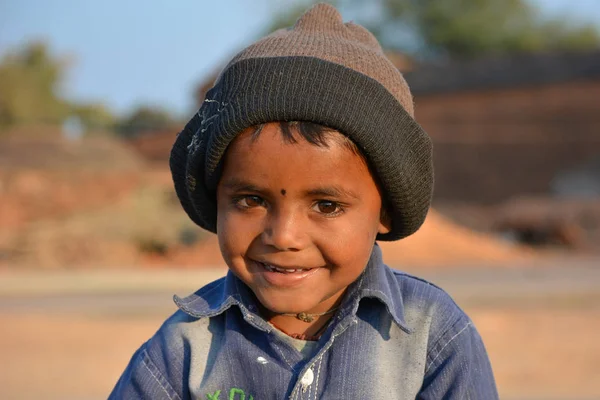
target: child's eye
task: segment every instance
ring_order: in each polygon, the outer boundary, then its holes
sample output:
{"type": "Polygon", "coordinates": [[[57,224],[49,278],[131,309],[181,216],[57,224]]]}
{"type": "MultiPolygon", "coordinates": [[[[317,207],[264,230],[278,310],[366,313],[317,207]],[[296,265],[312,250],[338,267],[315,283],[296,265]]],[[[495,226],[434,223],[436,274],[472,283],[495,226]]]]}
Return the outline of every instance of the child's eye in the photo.
{"type": "Polygon", "coordinates": [[[264,201],[261,197],[253,195],[245,195],[247,196],[243,196],[236,199],[235,203],[239,206],[243,208],[247,208],[260,207],[264,205],[264,201]]]}
{"type": "Polygon", "coordinates": [[[314,207],[315,210],[322,214],[324,214],[327,216],[333,216],[343,212],[343,209],[339,203],[332,201],[323,200],[317,202],[314,207]]]}

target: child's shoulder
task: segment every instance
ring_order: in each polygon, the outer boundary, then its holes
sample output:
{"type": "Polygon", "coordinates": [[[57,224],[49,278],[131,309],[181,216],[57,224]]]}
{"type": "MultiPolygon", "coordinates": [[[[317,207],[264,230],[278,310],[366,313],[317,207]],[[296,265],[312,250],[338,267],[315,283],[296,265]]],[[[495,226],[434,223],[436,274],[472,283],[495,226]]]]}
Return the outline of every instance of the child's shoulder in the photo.
{"type": "Polygon", "coordinates": [[[388,267],[389,272],[390,271],[398,285],[398,290],[397,295],[402,296],[403,300],[408,300],[417,299],[421,301],[431,302],[433,304],[445,304],[457,306],[456,304],[450,295],[443,289],[439,286],[423,278],[398,270],[388,267]]]}
{"type": "MultiPolygon", "coordinates": [[[[203,368],[210,363],[208,357],[211,347],[212,337],[222,337],[222,324],[215,324],[210,314],[214,311],[213,307],[223,295],[224,277],[206,285],[191,295],[183,298],[174,295],[174,300],[179,309],[170,316],[147,342],[143,344],[133,357],[127,369],[118,385],[115,393],[127,393],[131,388],[131,381],[143,381],[150,389],[155,388],[156,392],[163,391],[178,393],[183,393],[187,390],[185,383],[188,378],[186,374],[192,367],[191,362],[190,349],[193,348],[194,358],[197,362],[196,368],[203,368]]],[[[117,398],[131,398],[126,396],[121,396],[117,398]]]]}
{"type": "Polygon", "coordinates": [[[211,316],[222,312],[221,308],[227,300],[226,287],[226,277],[222,277],[205,285],[194,293],[186,297],[182,298],[176,295],[172,298],[179,309],[179,310],[193,317],[198,318],[210,317],[211,316]]]}
{"type": "Polygon", "coordinates": [[[207,284],[195,292],[183,298],[176,295],[173,296],[173,300],[178,309],[168,318],[164,322],[156,334],[171,340],[185,340],[186,336],[193,333],[196,337],[200,332],[205,331],[209,334],[208,327],[211,317],[221,313],[224,305],[224,294],[225,278],[223,277],[207,284]]]}
{"type": "Polygon", "coordinates": [[[211,324],[211,317],[222,312],[225,278],[220,278],[204,286],[194,293],[183,298],[176,295],[172,298],[179,309],[167,318],[157,332],[147,343],[147,349],[163,352],[165,346],[169,347],[168,352],[176,357],[183,356],[181,352],[184,347],[184,343],[194,342],[202,345],[210,342],[213,335],[220,334],[211,324]]]}
{"type": "Polygon", "coordinates": [[[427,325],[428,329],[435,331],[451,325],[465,325],[470,324],[470,319],[462,309],[446,291],[435,284],[424,279],[404,272],[389,268],[394,284],[391,292],[395,302],[400,301],[404,310],[404,315],[408,326],[414,326],[417,330],[419,326],[427,325]]]}

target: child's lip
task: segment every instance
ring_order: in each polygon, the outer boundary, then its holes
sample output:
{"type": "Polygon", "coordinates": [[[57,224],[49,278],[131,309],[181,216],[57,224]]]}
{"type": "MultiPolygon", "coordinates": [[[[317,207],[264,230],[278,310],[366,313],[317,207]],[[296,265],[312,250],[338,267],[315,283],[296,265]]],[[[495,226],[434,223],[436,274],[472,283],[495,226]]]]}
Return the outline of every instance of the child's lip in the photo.
{"type": "Polygon", "coordinates": [[[283,265],[267,261],[268,260],[252,260],[260,264],[270,266],[278,270],[280,270],[280,272],[286,272],[290,271],[293,272],[293,270],[308,270],[315,269],[312,267],[308,267],[297,265],[283,265]]]}
{"type": "Polygon", "coordinates": [[[266,268],[274,272],[287,273],[293,273],[297,272],[308,271],[312,269],[313,268],[308,268],[293,266],[282,266],[275,264],[263,262],[259,262],[266,268]]]}
{"type": "Polygon", "coordinates": [[[282,287],[289,287],[297,285],[317,272],[321,268],[290,267],[292,266],[283,267],[279,265],[253,260],[254,262],[258,264],[259,272],[270,285],[282,287]]]}

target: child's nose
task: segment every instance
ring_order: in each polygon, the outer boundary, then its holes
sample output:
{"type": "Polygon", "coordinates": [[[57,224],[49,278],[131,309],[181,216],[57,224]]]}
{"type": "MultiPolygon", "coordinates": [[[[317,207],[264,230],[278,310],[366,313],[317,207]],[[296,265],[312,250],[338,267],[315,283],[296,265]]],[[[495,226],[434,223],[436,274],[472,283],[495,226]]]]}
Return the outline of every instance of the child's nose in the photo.
{"type": "Polygon", "coordinates": [[[303,228],[302,219],[297,212],[289,211],[278,211],[269,217],[262,235],[263,242],[268,245],[272,246],[281,251],[298,251],[305,247],[306,238],[306,234],[303,228]]]}

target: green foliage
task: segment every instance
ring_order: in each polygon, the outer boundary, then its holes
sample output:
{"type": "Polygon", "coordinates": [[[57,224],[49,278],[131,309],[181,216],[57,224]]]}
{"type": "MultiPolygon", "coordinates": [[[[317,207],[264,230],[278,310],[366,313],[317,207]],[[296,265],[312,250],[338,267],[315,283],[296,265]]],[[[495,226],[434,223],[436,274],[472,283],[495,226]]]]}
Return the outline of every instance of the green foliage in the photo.
{"type": "Polygon", "coordinates": [[[104,105],[99,103],[72,103],[62,98],[59,92],[62,83],[68,71],[69,61],[66,57],[60,57],[52,55],[47,45],[41,42],[33,42],[8,52],[0,61],[0,129],[26,124],[60,125],[68,118],[77,116],[85,128],[90,129],[111,130],[115,122],[115,118],[111,111],[104,105]]]}
{"type": "MultiPolygon", "coordinates": [[[[600,45],[600,35],[596,27],[590,24],[571,25],[564,19],[544,19],[539,11],[525,0],[376,0],[369,2],[358,0],[331,0],[330,3],[352,16],[356,16],[356,22],[363,24],[377,36],[384,48],[421,56],[464,58],[470,58],[488,54],[505,54],[538,51],[567,50],[582,50],[596,48],[600,45]]],[[[277,15],[269,30],[292,25],[302,11],[317,1],[305,0],[297,0],[293,5],[277,15]]]]}
{"type": "Polygon", "coordinates": [[[75,104],[70,107],[70,115],[77,116],[83,124],[85,126],[90,129],[107,130],[113,130],[117,120],[113,114],[104,104],[98,103],[88,103],[84,104],[75,104]]]}
{"type": "Polygon", "coordinates": [[[0,61],[0,130],[23,124],[61,125],[69,118],[76,117],[85,130],[106,131],[116,130],[124,136],[131,137],[143,132],[165,129],[177,122],[170,113],[157,107],[140,107],[120,120],[102,103],[93,103],[69,102],[61,97],[59,90],[68,70],[69,63],[67,58],[52,55],[47,45],[41,42],[33,42],[8,52],[0,61]]]}
{"type": "Polygon", "coordinates": [[[175,118],[167,111],[159,107],[141,106],[119,121],[117,125],[117,132],[124,137],[134,137],[145,133],[167,129],[176,124],[175,118]]]}
{"type": "Polygon", "coordinates": [[[44,44],[36,41],[19,50],[7,53],[0,62],[0,128],[22,123],[43,122],[58,123],[69,114],[69,105],[58,96],[56,92],[63,78],[67,64],[67,59],[53,58],[44,44]]]}
{"type": "Polygon", "coordinates": [[[488,53],[514,53],[538,51],[583,49],[597,47],[599,42],[598,32],[590,25],[572,27],[562,20],[541,20],[539,11],[523,0],[429,0],[419,4],[422,9],[418,10],[420,34],[433,49],[457,57],[472,57],[488,53]]]}

